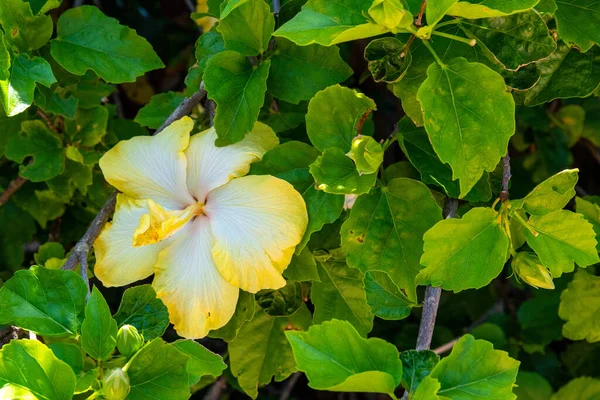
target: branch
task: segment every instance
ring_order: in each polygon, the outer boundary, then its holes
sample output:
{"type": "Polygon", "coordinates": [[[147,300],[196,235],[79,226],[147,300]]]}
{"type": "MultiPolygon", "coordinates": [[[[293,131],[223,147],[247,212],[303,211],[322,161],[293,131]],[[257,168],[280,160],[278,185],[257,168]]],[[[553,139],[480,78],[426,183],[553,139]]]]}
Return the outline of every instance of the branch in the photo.
{"type": "Polygon", "coordinates": [[[19,190],[28,180],[20,176],[11,181],[8,186],[6,190],[0,195],[0,206],[1,206],[7,203],[15,192],[19,190]]]}
{"type": "Polygon", "coordinates": [[[275,14],[279,13],[281,7],[281,3],[280,0],[272,0],[273,11],[275,14]]]}
{"type": "MultiPolygon", "coordinates": [[[[433,333],[442,290],[440,287],[435,287],[427,286],[425,292],[425,296],[416,347],[416,351],[426,350],[430,348],[433,333]]],[[[458,201],[453,198],[448,198],[444,211],[445,219],[455,218],[458,206],[458,201]]],[[[404,400],[408,398],[408,391],[405,392],[402,398],[404,400]]]]}
{"type": "Polygon", "coordinates": [[[426,8],[426,0],[423,0],[421,6],[420,11],[419,13],[416,21],[415,24],[417,27],[421,27],[422,25],[422,18],[426,8]]]}
{"type": "MultiPolygon", "coordinates": [[[[96,216],[88,229],[83,236],[74,247],[73,251],[63,266],[62,270],[74,270],[80,262],[83,267],[82,259],[87,266],[87,258],[92,245],[100,233],[104,225],[113,213],[115,208],[118,191],[115,190],[108,199],[102,208],[96,216]]],[[[192,97],[184,99],[179,105],[154,134],[156,134],[160,132],[173,122],[190,113],[191,111],[200,101],[206,94],[203,83],[202,83],[199,91],[195,93],[192,97]]]]}
{"type": "Polygon", "coordinates": [[[204,396],[203,400],[219,400],[221,397],[221,393],[226,387],[226,380],[224,375],[220,376],[217,380],[211,387],[205,396],[204,396]]]}
{"type": "Polygon", "coordinates": [[[509,195],[509,182],[512,176],[511,174],[511,170],[510,157],[507,149],[506,155],[502,159],[503,165],[502,186],[502,190],[500,194],[500,198],[502,202],[508,201],[509,195]]]}

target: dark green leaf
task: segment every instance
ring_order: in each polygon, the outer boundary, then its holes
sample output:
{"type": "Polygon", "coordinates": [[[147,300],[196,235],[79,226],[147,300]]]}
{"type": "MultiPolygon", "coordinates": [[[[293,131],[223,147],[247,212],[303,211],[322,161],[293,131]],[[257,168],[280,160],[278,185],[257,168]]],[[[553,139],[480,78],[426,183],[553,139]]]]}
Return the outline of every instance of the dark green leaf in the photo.
{"type": "Polygon", "coordinates": [[[93,6],[82,6],[67,10],[60,17],[57,24],[57,37],[51,41],[51,54],[58,63],[69,72],[78,75],[84,75],[88,70],[92,70],[107,82],[113,83],[134,82],[136,78],[151,70],[164,67],[162,62],[145,39],[137,35],[135,31],[119,24],[117,20],[106,16],[97,8],[93,6]]]}
{"type": "Polygon", "coordinates": [[[415,278],[421,269],[420,259],[423,252],[423,234],[435,225],[442,217],[441,209],[436,203],[430,191],[423,183],[406,178],[399,178],[391,181],[387,187],[375,189],[370,194],[359,197],[353,207],[349,219],[343,224],[341,231],[343,248],[348,255],[348,264],[363,271],[386,271],[399,288],[403,289],[410,300],[416,301],[416,283],[415,278]]]}
{"type": "Polygon", "coordinates": [[[187,367],[186,369],[189,376],[189,386],[192,386],[199,382],[202,376],[211,376],[218,377],[227,367],[220,356],[210,351],[198,343],[192,340],[178,340],[172,344],[176,349],[190,357],[187,363],[187,367]]]}
{"type": "Polygon", "coordinates": [[[244,55],[251,56],[256,56],[266,51],[272,34],[274,30],[275,22],[274,17],[270,10],[270,8],[264,0],[236,0],[229,1],[221,11],[220,22],[217,29],[223,37],[226,49],[236,51],[244,55]]]}
{"type": "Polygon", "coordinates": [[[5,0],[0,8],[0,22],[6,34],[5,39],[6,43],[15,51],[24,53],[41,48],[51,37],[53,30],[52,17],[44,15],[34,16],[29,3],[21,0],[5,0]]]}
{"type": "Polygon", "coordinates": [[[437,354],[430,350],[424,350],[420,351],[412,350],[401,352],[400,356],[403,366],[403,385],[409,393],[413,393],[422,381],[429,375],[431,371],[439,362],[440,358],[437,354]]]}
{"type": "Polygon", "coordinates": [[[365,49],[365,58],[368,62],[368,67],[375,81],[379,82],[383,81],[389,83],[399,82],[405,75],[412,62],[412,56],[409,50],[405,51],[406,44],[393,37],[387,37],[380,39],[376,39],[370,42],[365,49]]]}
{"type": "Polygon", "coordinates": [[[390,278],[388,273],[381,271],[368,271],[364,276],[364,285],[366,294],[367,302],[375,316],[387,320],[400,320],[409,316],[412,309],[416,304],[408,299],[406,296],[390,278]]]}
{"type": "Polygon", "coordinates": [[[169,323],[169,319],[168,310],[161,300],[157,298],[154,290],[151,285],[142,285],[127,289],[124,293],[118,310],[114,317],[117,322],[119,327],[128,324],[136,327],[140,334],[142,334],[146,340],[150,340],[162,336],[169,323]]]}
{"type": "Polygon", "coordinates": [[[225,47],[223,39],[221,35],[214,29],[201,35],[196,44],[195,54],[200,70],[203,72],[206,67],[206,64],[211,57],[221,52],[225,51],[225,47]]]}
{"type": "Polygon", "coordinates": [[[361,174],[358,170],[356,165],[341,149],[334,147],[330,147],[324,151],[322,155],[315,160],[310,166],[310,173],[314,178],[318,189],[330,194],[359,194],[368,193],[375,183],[377,177],[377,173],[365,174],[361,174]]]}
{"type": "Polygon", "coordinates": [[[209,98],[213,99],[217,105],[216,114],[214,122],[218,137],[215,144],[222,146],[240,141],[246,134],[252,130],[264,101],[264,93],[266,92],[270,61],[266,61],[254,67],[246,57],[233,51],[226,51],[213,56],[207,63],[204,79],[209,98]]]}
{"type": "Polygon", "coordinates": [[[4,304],[0,311],[0,323],[9,323],[45,336],[76,335],[79,329],[80,323],[78,317],[83,311],[85,304],[86,286],[82,279],[73,271],[51,270],[42,267],[34,266],[27,270],[18,271],[0,288],[0,303],[4,304]]]}
{"type": "Polygon", "coordinates": [[[311,300],[315,307],[313,321],[317,324],[334,319],[338,319],[350,322],[362,336],[366,336],[372,329],[374,316],[367,302],[366,294],[363,282],[363,273],[356,269],[349,268],[345,261],[332,259],[318,264],[320,282],[312,282],[311,300]]]}
{"type": "Polygon", "coordinates": [[[117,327],[116,321],[112,318],[108,304],[98,289],[94,287],[85,309],[85,318],[81,327],[81,344],[85,351],[93,358],[100,361],[108,359],[114,350],[116,345],[117,327]]]}
{"type": "Polygon", "coordinates": [[[107,131],[107,127],[109,114],[107,108],[100,106],[87,109],[79,109],[76,114],[75,119],[66,121],[65,125],[67,133],[71,139],[72,143],[78,144],[85,147],[92,147],[100,143],[107,131]]]}
{"type": "Polygon", "coordinates": [[[167,92],[152,96],[150,103],[149,103],[139,110],[134,120],[136,122],[143,126],[153,129],[158,129],[180,104],[185,98],[183,94],[172,92],[167,92]]]}
{"type": "Polygon", "coordinates": [[[600,43],[600,33],[597,28],[600,23],[600,5],[593,0],[555,0],[557,8],[555,15],[559,37],[568,44],[574,44],[586,53],[594,44],[600,43]]]}
{"type": "Polygon", "coordinates": [[[352,75],[352,69],[340,58],[339,48],[335,46],[325,47],[317,45],[299,46],[285,39],[277,38],[277,49],[271,60],[272,64],[268,82],[269,92],[279,99],[295,104],[305,100],[309,100],[320,90],[345,80],[352,75]]]}
{"type": "Polygon", "coordinates": [[[228,342],[230,342],[235,339],[242,325],[253,318],[255,313],[255,308],[260,311],[260,307],[256,306],[254,295],[240,290],[240,293],[234,314],[233,316],[225,326],[216,330],[210,331],[209,337],[220,338],[228,342]]]}
{"type": "Polygon", "coordinates": [[[312,253],[308,248],[304,248],[300,253],[294,255],[289,265],[283,273],[284,277],[289,280],[299,282],[312,281],[316,281],[320,280],[315,259],[312,253]]]}

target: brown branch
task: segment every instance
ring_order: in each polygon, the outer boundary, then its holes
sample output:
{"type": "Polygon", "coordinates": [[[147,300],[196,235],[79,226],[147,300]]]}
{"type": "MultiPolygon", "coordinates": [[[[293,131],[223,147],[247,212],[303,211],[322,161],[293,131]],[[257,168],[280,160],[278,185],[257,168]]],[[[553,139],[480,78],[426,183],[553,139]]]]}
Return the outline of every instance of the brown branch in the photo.
{"type": "MultiPolygon", "coordinates": [[[[108,199],[100,210],[83,236],[74,247],[73,251],[63,266],[62,270],[74,270],[80,262],[83,266],[82,260],[85,260],[85,265],[87,265],[87,260],[91,247],[96,239],[99,235],[103,227],[113,213],[115,208],[118,191],[115,190],[108,199]]],[[[191,111],[200,101],[206,94],[203,83],[199,91],[189,98],[184,99],[181,103],[166,120],[160,128],[153,133],[156,134],[160,132],[173,122],[190,113],[191,111]]],[[[83,270],[86,269],[85,273],[88,273],[86,268],[81,268],[83,276],[83,270]]]]}
{"type": "Polygon", "coordinates": [[[19,190],[28,180],[20,176],[11,181],[8,186],[6,190],[0,195],[0,206],[1,206],[7,203],[15,192],[19,190]]]}
{"type": "Polygon", "coordinates": [[[50,119],[42,110],[38,108],[37,113],[46,123],[49,129],[53,131],[56,131],[56,129],[53,124],[53,123],[50,119]]]}
{"type": "Polygon", "coordinates": [[[426,0],[423,0],[421,6],[420,11],[419,13],[416,21],[415,24],[417,27],[421,27],[422,25],[422,18],[426,8],[426,0]]]}
{"type": "Polygon", "coordinates": [[[503,165],[502,186],[502,190],[499,196],[502,202],[508,201],[509,196],[509,182],[512,176],[511,174],[511,170],[510,157],[507,149],[506,155],[502,159],[503,165]]]}

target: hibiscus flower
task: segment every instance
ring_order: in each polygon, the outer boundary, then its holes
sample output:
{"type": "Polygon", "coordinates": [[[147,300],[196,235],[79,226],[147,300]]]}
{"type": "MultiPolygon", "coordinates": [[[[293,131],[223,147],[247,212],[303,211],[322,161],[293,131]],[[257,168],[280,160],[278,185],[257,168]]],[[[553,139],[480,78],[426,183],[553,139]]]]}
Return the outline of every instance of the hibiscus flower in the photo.
{"type": "Polygon", "coordinates": [[[215,147],[216,131],[212,128],[190,137],[194,122],[188,117],[183,117],[153,137],[136,137],[119,143],[101,158],[100,166],[107,181],[120,191],[112,223],[107,224],[94,245],[96,257],[95,274],[105,286],[124,286],[155,274],[152,285],[169,310],[170,319],[179,335],[188,338],[202,338],[211,330],[224,326],[231,318],[235,310],[240,289],[253,293],[263,289],[277,289],[286,285],[282,273],[288,265],[307,225],[306,206],[300,194],[288,182],[272,176],[247,176],[251,163],[261,159],[264,153],[278,144],[278,138],[268,126],[257,122],[253,130],[240,142],[224,147],[215,147]]]}

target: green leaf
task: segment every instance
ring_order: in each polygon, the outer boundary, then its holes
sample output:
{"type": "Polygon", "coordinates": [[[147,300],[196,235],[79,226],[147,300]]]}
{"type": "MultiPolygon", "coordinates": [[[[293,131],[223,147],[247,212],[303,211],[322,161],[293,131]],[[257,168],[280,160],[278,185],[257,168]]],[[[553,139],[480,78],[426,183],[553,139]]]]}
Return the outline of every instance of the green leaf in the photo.
{"type": "Polygon", "coordinates": [[[317,93],[309,103],[306,119],[306,127],[309,138],[314,147],[323,152],[332,147],[340,149],[345,153],[351,149],[352,141],[361,132],[362,126],[371,111],[376,110],[376,105],[372,100],[363,94],[351,89],[338,85],[334,85],[317,93]]]}
{"type": "Polygon", "coordinates": [[[322,155],[315,160],[310,166],[310,173],[314,178],[318,189],[330,194],[359,194],[368,193],[375,183],[377,177],[377,173],[363,174],[359,172],[355,163],[338,148],[334,147],[330,147],[325,150],[322,155]]]}
{"type": "Polygon", "coordinates": [[[266,51],[275,26],[275,21],[269,6],[264,0],[236,0],[229,1],[221,12],[220,18],[220,22],[216,29],[222,34],[226,49],[236,51],[247,56],[256,56],[266,51]]]}
{"type": "Polygon", "coordinates": [[[466,195],[483,175],[484,170],[493,172],[500,158],[506,153],[508,141],[515,131],[515,108],[513,98],[506,90],[505,83],[501,76],[485,65],[478,63],[471,63],[461,57],[451,60],[445,65],[433,64],[427,69],[427,78],[418,91],[417,99],[421,102],[424,116],[424,123],[432,145],[441,160],[450,165],[453,171],[453,179],[460,179],[461,198],[466,195]]]}
{"type": "Polygon", "coordinates": [[[578,169],[571,169],[562,171],[539,184],[523,199],[523,207],[529,214],[538,215],[542,215],[562,209],[575,195],[575,186],[578,180],[578,169]]]}
{"type": "Polygon", "coordinates": [[[94,286],[85,309],[85,318],[81,327],[81,344],[85,351],[93,358],[100,361],[108,359],[114,350],[116,345],[117,325],[116,321],[112,318],[108,304],[98,289],[94,286]]]}
{"type": "Polygon", "coordinates": [[[75,374],[67,364],[60,360],[41,342],[34,340],[14,340],[3,346],[0,352],[0,381],[3,385],[10,384],[27,390],[39,400],[70,400],[74,393],[76,382],[75,374]]]}
{"type": "Polygon", "coordinates": [[[368,271],[364,276],[364,284],[367,302],[370,307],[373,314],[385,320],[400,320],[409,316],[411,311],[417,304],[409,300],[406,296],[391,279],[388,273],[381,271],[368,271]]]}
{"type": "MultiPolygon", "coordinates": [[[[417,98],[417,94],[420,87],[427,77],[426,73],[428,68],[435,60],[432,54],[421,41],[415,41],[410,48],[410,53],[412,58],[412,62],[405,75],[401,80],[393,85],[393,93],[402,100],[402,105],[403,109],[412,120],[419,126],[423,126],[423,119],[421,105],[417,98]]],[[[442,61],[445,62],[456,57],[463,57],[472,62],[487,62],[487,57],[481,53],[478,46],[472,47],[464,43],[454,40],[448,39],[444,37],[437,36],[430,43],[435,52],[439,55],[442,61]]],[[[464,33],[457,25],[442,27],[436,31],[448,34],[464,37],[464,33]]]]}
{"type": "Polygon", "coordinates": [[[525,12],[503,17],[464,21],[460,24],[467,29],[470,37],[477,39],[477,43],[488,49],[498,61],[511,70],[515,70],[523,66],[547,57],[555,51],[556,45],[544,21],[536,11],[530,10],[525,12]]]}
{"type": "Polygon", "coordinates": [[[14,116],[26,110],[33,102],[36,82],[49,88],[56,81],[49,63],[41,57],[35,57],[31,58],[26,54],[20,54],[13,58],[9,71],[10,75],[7,80],[0,80],[0,98],[7,116],[14,116]]]}
{"type": "Polygon", "coordinates": [[[557,393],[552,396],[551,400],[569,400],[573,399],[584,400],[596,400],[600,394],[600,380],[587,377],[580,377],[572,380],[560,389],[557,393]]]}
{"type": "Polygon", "coordinates": [[[600,43],[600,33],[596,27],[600,24],[600,5],[592,0],[555,0],[557,8],[555,15],[559,36],[566,44],[574,44],[586,53],[595,43],[600,43]]]}
{"type": "Polygon", "coordinates": [[[93,71],[87,71],[77,84],[70,86],[71,90],[73,90],[73,95],[79,99],[79,108],[89,108],[96,107],[102,104],[102,99],[111,95],[116,89],[115,85],[110,85],[105,83],[100,79],[96,75],[93,71]]]}
{"type": "Polygon", "coordinates": [[[44,14],[51,10],[59,7],[62,1],[63,0],[26,0],[30,5],[34,15],[44,14]]]}
{"type": "Polygon", "coordinates": [[[325,47],[317,45],[300,46],[279,37],[276,41],[277,49],[271,59],[272,64],[268,82],[269,92],[276,98],[295,104],[305,100],[309,100],[319,91],[331,85],[342,82],[352,75],[353,71],[342,59],[337,46],[325,47]]]}
{"type": "Polygon", "coordinates": [[[376,140],[369,136],[364,136],[360,135],[353,139],[351,149],[347,155],[355,162],[357,169],[360,174],[371,174],[377,172],[380,166],[383,162],[384,151],[381,145],[376,140]]]}
{"type": "Polygon", "coordinates": [[[444,16],[454,4],[458,2],[458,0],[439,0],[426,3],[426,14],[427,24],[432,27],[436,25],[444,16]]]}
{"type": "Polygon", "coordinates": [[[159,337],[145,345],[128,363],[127,372],[130,382],[130,392],[126,399],[135,400],[150,400],[154,399],[185,400],[190,397],[189,383],[187,369],[189,356],[180,351],[173,346],[163,342],[159,337]]]}
{"type": "Polygon", "coordinates": [[[542,264],[548,268],[554,278],[559,277],[565,272],[573,272],[575,262],[582,268],[600,261],[596,248],[596,240],[592,225],[585,220],[582,215],[565,210],[559,210],[540,216],[535,215],[529,218],[528,225],[537,235],[525,229],[525,236],[528,244],[537,254],[542,264]]]}
{"type": "Polygon", "coordinates": [[[435,379],[430,376],[426,376],[419,385],[413,395],[411,400],[447,400],[447,397],[438,396],[437,394],[441,387],[441,383],[436,379],[435,379]]]}
{"type": "Polygon", "coordinates": [[[362,271],[386,271],[394,283],[406,293],[408,298],[414,302],[417,300],[415,279],[421,268],[420,258],[423,253],[423,234],[442,218],[441,209],[436,203],[428,188],[422,183],[408,178],[400,178],[390,181],[387,187],[375,189],[367,195],[360,196],[352,208],[349,219],[343,225],[341,230],[343,250],[348,254],[347,259],[349,265],[362,271]]]}
{"type": "Polygon", "coordinates": [[[430,350],[423,350],[419,351],[415,350],[408,350],[401,353],[400,356],[403,366],[403,385],[409,393],[413,393],[421,383],[430,373],[433,368],[439,363],[440,357],[434,352],[430,350]]]}
{"type": "Polygon", "coordinates": [[[536,288],[551,289],[555,288],[551,275],[547,268],[542,264],[536,254],[531,252],[517,252],[514,256],[511,264],[515,273],[516,273],[518,277],[526,283],[536,288]]]}
{"type": "Polygon", "coordinates": [[[348,321],[333,320],[312,327],[306,332],[287,331],[286,336],[292,346],[293,352],[299,369],[307,374],[310,387],[319,390],[350,392],[368,392],[393,394],[395,389],[400,383],[402,376],[402,365],[396,347],[378,338],[364,339],[348,321]]]}
{"type": "Polygon", "coordinates": [[[212,57],[207,63],[204,79],[209,98],[214,100],[217,106],[214,122],[218,137],[216,141],[216,146],[222,146],[240,141],[246,134],[252,130],[264,101],[264,94],[266,90],[270,64],[269,59],[257,66],[253,66],[247,57],[233,51],[224,51],[212,57]]]}
{"type": "Polygon", "coordinates": [[[136,327],[139,333],[143,335],[146,340],[150,340],[162,336],[169,323],[169,319],[168,310],[161,300],[156,297],[156,293],[151,285],[141,285],[127,289],[124,293],[118,310],[114,317],[119,327],[128,324],[136,327]]]}
{"type": "Polygon", "coordinates": [[[296,370],[292,349],[283,332],[289,330],[306,330],[311,324],[311,315],[304,304],[297,312],[290,316],[280,317],[272,317],[262,310],[256,312],[253,319],[242,326],[235,340],[229,344],[229,350],[231,365],[231,371],[237,379],[240,386],[250,397],[256,398],[258,394],[258,387],[269,383],[273,377],[277,381],[282,381],[296,370]]]}
{"type": "Polygon", "coordinates": [[[35,182],[47,180],[61,174],[64,170],[65,166],[65,152],[60,137],[55,133],[49,130],[43,122],[39,121],[25,121],[22,125],[22,132],[26,135],[20,134],[12,138],[7,145],[4,155],[9,159],[21,163],[29,156],[33,157],[33,162],[19,167],[19,172],[21,176],[35,182]]]}
{"type": "Polygon", "coordinates": [[[516,379],[519,366],[519,362],[509,357],[507,352],[492,349],[492,344],[483,340],[476,340],[472,335],[465,335],[455,344],[450,355],[441,360],[439,364],[432,370],[430,377],[440,380],[441,388],[437,393],[453,399],[472,399],[474,393],[481,398],[491,398],[499,400],[512,400],[517,398],[512,394],[512,388],[516,379]]]}
{"type": "Polygon", "coordinates": [[[272,316],[286,316],[294,314],[303,304],[303,290],[302,285],[298,282],[288,281],[285,286],[279,289],[264,289],[255,294],[256,303],[268,314],[272,316]]]}
{"type": "Polygon", "coordinates": [[[104,135],[106,134],[109,115],[108,110],[104,107],[99,106],[87,109],[78,108],[75,119],[65,121],[66,132],[71,139],[72,143],[78,144],[85,147],[92,147],[100,143],[104,135]]]}
{"type": "Polygon", "coordinates": [[[516,382],[516,387],[512,390],[519,400],[543,400],[550,399],[553,393],[553,389],[549,382],[542,376],[533,372],[519,371],[516,382]]]}
{"type": "Polygon", "coordinates": [[[317,43],[326,46],[353,40],[379,35],[388,32],[387,28],[372,23],[367,19],[368,11],[372,1],[368,0],[355,1],[351,0],[309,0],[295,17],[275,31],[274,36],[283,37],[301,46],[317,43]]]}
{"type": "Polygon", "coordinates": [[[84,367],[84,354],[80,346],[75,344],[69,343],[58,342],[47,344],[54,354],[58,359],[63,361],[69,365],[75,374],[79,374],[83,371],[84,367]]]}
{"type": "Polygon", "coordinates": [[[196,43],[195,56],[198,62],[198,66],[202,72],[205,70],[208,60],[218,53],[225,51],[225,45],[222,36],[214,29],[201,35],[196,43]]]}
{"type": "Polygon", "coordinates": [[[8,80],[10,73],[9,69],[11,62],[11,57],[8,49],[6,45],[6,41],[4,38],[5,36],[3,32],[0,32],[0,81],[8,80]]]}
{"type": "Polygon", "coordinates": [[[57,242],[47,242],[39,247],[37,252],[34,256],[35,263],[39,265],[44,265],[49,259],[54,258],[63,258],[65,254],[65,250],[61,244],[57,242]]]}
{"type": "Polygon", "coordinates": [[[581,106],[573,104],[569,104],[560,108],[555,114],[555,116],[562,125],[561,127],[568,136],[568,146],[571,147],[575,145],[583,135],[585,122],[586,110],[581,106]]]}
{"type": "Polygon", "coordinates": [[[376,82],[384,82],[391,83],[400,81],[405,75],[412,62],[412,56],[409,50],[405,51],[406,44],[393,37],[386,37],[384,38],[372,40],[365,49],[365,58],[368,62],[368,68],[376,82]]]}
{"type": "Polygon", "coordinates": [[[68,91],[61,88],[57,87],[55,91],[41,87],[37,87],[37,90],[34,95],[34,102],[47,112],[63,116],[70,119],[74,118],[80,101],[68,91]]]}
{"type": "Polygon", "coordinates": [[[134,120],[136,122],[143,126],[153,129],[158,129],[186,97],[183,94],[174,92],[167,92],[152,96],[150,102],[139,110],[134,120]]]}
{"type": "MultiPolygon", "coordinates": [[[[588,197],[584,198],[576,197],[575,200],[575,208],[577,213],[582,214],[587,221],[592,224],[597,240],[600,238],[600,206],[590,201],[587,201],[588,197]]],[[[596,248],[600,253],[600,242],[596,244],[596,248]]]]}
{"type": "Polygon", "coordinates": [[[344,197],[327,193],[316,189],[314,179],[310,174],[309,167],[319,156],[319,152],[309,145],[301,142],[290,141],[273,148],[264,155],[261,161],[252,165],[251,174],[269,174],[285,180],[292,184],[297,191],[301,193],[306,204],[309,221],[303,239],[296,248],[296,255],[305,247],[313,233],[320,231],[325,224],[332,223],[338,219],[342,211],[344,203],[344,197]]]}
{"type": "Polygon", "coordinates": [[[283,275],[285,278],[291,281],[301,282],[312,281],[319,281],[319,275],[315,258],[310,250],[305,247],[302,251],[294,255],[288,267],[284,270],[283,275]]]}
{"type": "Polygon", "coordinates": [[[46,228],[47,222],[55,219],[61,216],[65,211],[65,202],[59,197],[51,191],[47,190],[41,191],[33,189],[33,185],[27,187],[31,190],[23,189],[19,190],[14,196],[18,206],[32,215],[42,228],[46,228]]]}
{"type": "Polygon", "coordinates": [[[244,323],[251,320],[254,316],[256,307],[254,295],[240,290],[240,292],[238,300],[234,314],[227,324],[221,328],[214,330],[209,333],[209,336],[215,338],[220,338],[228,342],[233,341],[237,336],[239,330],[244,323]]]}
{"type": "Polygon", "coordinates": [[[4,305],[0,310],[0,323],[9,323],[44,336],[76,335],[79,329],[80,323],[78,317],[83,311],[85,304],[86,286],[82,279],[75,273],[71,271],[52,270],[34,266],[27,270],[20,270],[0,288],[0,303],[4,305]]]}
{"type": "Polygon", "coordinates": [[[565,337],[572,340],[586,340],[591,343],[600,341],[600,277],[593,276],[584,270],[578,270],[573,279],[562,293],[560,298],[559,317],[567,322],[562,326],[562,332],[565,337]]]}
{"type": "MultiPolygon", "coordinates": [[[[419,172],[423,183],[435,185],[442,188],[449,197],[456,198],[460,196],[460,186],[458,181],[452,180],[452,170],[448,165],[443,163],[438,157],[430,143],[427,133],[424,128],[416,127],[409,117],[404,116],[398,124],[398,138],[401,148],[412,164],[419,172]]],[[[488,201],[492,196],[488,173],[485,171],[481,178],[464,198],[471,202],[488,201]]]]}
{"type": "Polygon", "coordinates": [[[81,194],[86,195],[88,187],[93,183],[93,166],[84,165],[78,162],[74,162],[70,160],[66,160],[66,166],[65,171],[61,175],[46,181],[46,183],[55,196],[59,196],[61,201],[66,202],[70,201],[74,194],[76,188],[81,194]]]}
{"type": "Polygon", "coordinates": [[[543,104],[555,99],[560,98],[587,97],[597,89],[600,84],[600,48],[594,47],[586,53],[582,53],[575,48],[571,48],[561,43],[555,52],[545,59],[536,64],[541,75],[536,85],[526,92],[525,105],[532,106],[543,104]]]}
{"type": "Polygon", "coordinates": [[[374,317],[367,302],[366,294],[363,282],[364,274],[358,270],[349,267],[344,260],[330,260],[318,263],[320,282],[313,282],[311,292],[311,300],[315,307],[313,322],[317,324],[334,319],[339,319],[351,323],[362,336],[366,336],[372,329],[374,317]]]}
{"type": "Polygon", "coordinates": [[[4,267],[16,270],[21,267],[24,260],[24,253],[25,245],[31,241],[33,235],[37,230],[35,222],[31,216],[26,212],[17,207],[12,201],[0,207],[0,226],[10,226],[11,229],[0,230],[0,258],[4,267]]]}
{"type": "Polygon", "coordinates": [[[404,28],[406,28],[413,23],[413,17],[409,11],[405,10],[406,2],[402,0],[374,0],[368,11],[369,16],[379,25],[390,29],[393,33],[400,32],[405,32],[404,28]]]}
{"type": "Polygon", "coordinates": [[[52,35],[53,29],[52,17],[44,15],[34,16],[29,3],[21,0],[5,0],[0,10],[0,22],[6,35],[4,38],[7,44],[16,52],[20,52],[24,53],[39,49],[46,44],[52,35]]]}
{"type": "Polygon", "coordinates": [[[523,12],[532,8],[540,1],[538,0],[464,0],[455,4],[446,14],[456,16],[472,19],[498,17],[523,12]]]}
{"type": "Polygon", "coordinates": [[[112,83],[134,82],[136,78],[149,71],[164,67],[164,65],[147,41],[130,28],[120,25],[116,19],[108,17],[97,8],[93,6],[83,6],[67,10],[59,18],[57,24],[57,37],[51,41],[51,55],[66,70],[76,75],[83,75],[90,69],[107,82],[112,83]]]}
{"type": "Polygon", "coordinates": [[[187,367],[186,369],[189,376],[189,386],[192,386],[199,382],[202,376],[207,376],[207,375],[216,377],[220,376],[227,366],[223,361],[222,357],[210,351],[198,343],[192,340],[178,340],[172,344],[176,349],[190,357],[187,363],[187,367]]]}
{"type": "Polygon", "coordinates": [[[525,350],[529,347],[543,350],[544,347],[555,340],[559,340],[562,338],[561,329],[563,323],[559,317],[558,312],[560,300],[561,281],[556,281],[558,289],[550,291],[534,291],[535,297],[522,303],[517,313],[517,317],[521,328],[521,336],[525,350]]]}
{"type": "Polygon", "coordinates": [[[509,239],[501,226],[496,212],[490,208],[473,208],[460,219],[447,219],[439,222],[424,235],[424,252],[420,263],[426,267],[418,275],[416,279],[421,285],[441,286],[445,290],[459,291],[473,288],[477,289],[485,286],[501,272],[508,255],[509,239]]]}

